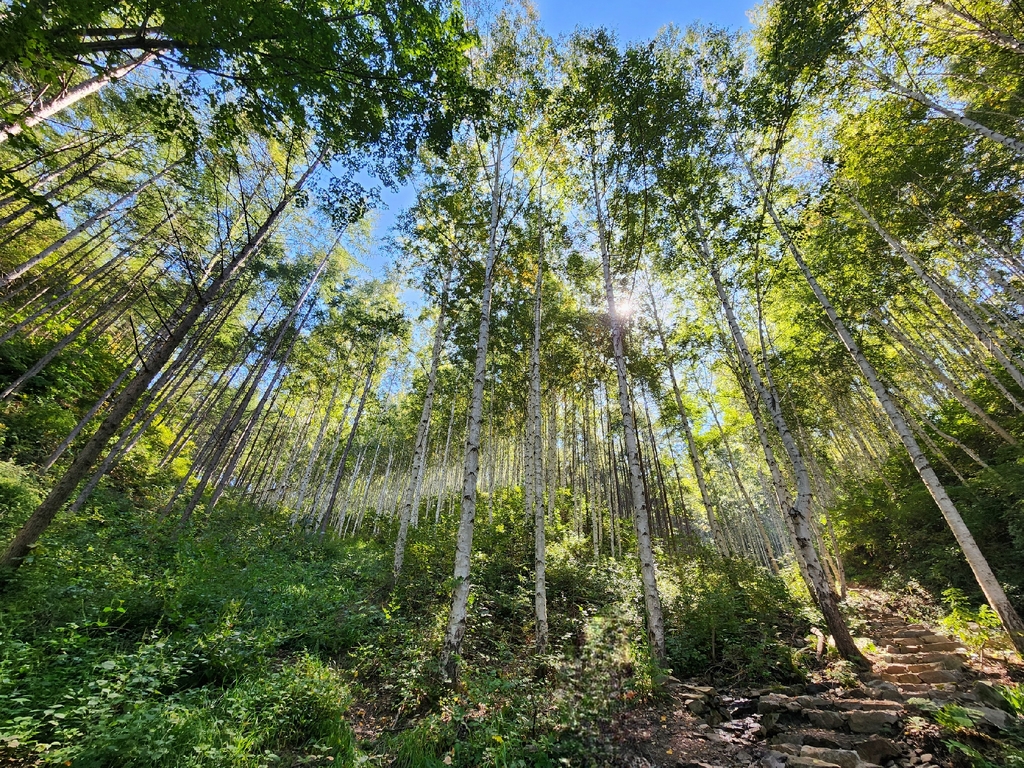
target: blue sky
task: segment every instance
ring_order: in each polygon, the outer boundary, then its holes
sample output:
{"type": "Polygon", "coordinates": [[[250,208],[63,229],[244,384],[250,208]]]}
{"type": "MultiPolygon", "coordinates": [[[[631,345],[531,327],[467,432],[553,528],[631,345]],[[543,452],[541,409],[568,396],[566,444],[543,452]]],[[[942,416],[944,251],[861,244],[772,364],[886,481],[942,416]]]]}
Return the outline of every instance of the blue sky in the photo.
{"type": "Polygon", "coordinates": [[[545,30],[553,36],[571,32],[577,27],[592,27],[603,26],[616,30],[622,43],[651,38],[659,28],[671,22],[683,27],[696,20],[733,28],[747,26],[746,10],[754,5],[754,0],[659,0],[534,0],[545,30]]]}

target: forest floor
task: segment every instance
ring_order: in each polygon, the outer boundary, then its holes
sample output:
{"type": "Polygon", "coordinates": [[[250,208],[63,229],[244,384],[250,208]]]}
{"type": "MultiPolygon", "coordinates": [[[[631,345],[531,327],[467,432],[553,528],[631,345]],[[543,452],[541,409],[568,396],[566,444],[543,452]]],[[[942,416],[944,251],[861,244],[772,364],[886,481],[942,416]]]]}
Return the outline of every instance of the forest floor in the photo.
{"type": "Polygon", "coordinates": [[[567,537],[549,551],[549,603],[552,645],[544,655],[533,650],[531,562],[521,515],[506,509],[500,523],[480,530],[472,622],[464,644],[460,684],[454,689],[438,681],[437,654],[450,596],[445,579],[451,568],[448,531],[421,531],[411,537],[403,580],[389,591],[392,554],[387,534],[376,540],[310,538],[256,509],[238,508],[206,522],[193,538],[167,535],[121,503],[91,510],[55,531],[0,602],[0,765],[16,768],[50,765],[96,768],[276,768],[280,766],[376,766],[380,768],[595,767],[676,768],[691,766],[798,768],[934,765],[979,768],[1024,767],[1024,731],[1019,718],[1024,701],[1002,702],[985,683],[1021,682],[1024,670],[988,654],[985,663],[939,632],[939,610],[904,594],[853,589],[845,606],[858,641],[875,666],[862,677],[805,638],[816,618],[790,577],[696,549],[661,570],[670,660],[678,680],[649,665],[634,570],[626,560],[590,560],[590,541],[567,537]]]}
{"type": "Polygon", "coordinates": [[[669,679],[664,687],[666,695],[648,705],[622,710],[613,721],[612,736],[622,747],[623,765],[632,768],[704,768],[708,766],[763,766],[767,768],[867,768],[871,766],[996,766],[975,753],[1020,724],[1008,713],[993,686],[1024,680],[1024,666],[1007,658],[969,654],[962,644],[941,634],[935,627],[909,621],[901,615],[909,607],[905,599],[867,588],[851,589],[848,604],[861,646],[873,669],[860,675],[816,676],[819,680],[781,688],[716,688],[669,679]],[[963,712],[968,709],[969,726],[962,728],[963,748],[952,747],[935,722],[921,715],[937,712],[951,720],[963,712]]]}

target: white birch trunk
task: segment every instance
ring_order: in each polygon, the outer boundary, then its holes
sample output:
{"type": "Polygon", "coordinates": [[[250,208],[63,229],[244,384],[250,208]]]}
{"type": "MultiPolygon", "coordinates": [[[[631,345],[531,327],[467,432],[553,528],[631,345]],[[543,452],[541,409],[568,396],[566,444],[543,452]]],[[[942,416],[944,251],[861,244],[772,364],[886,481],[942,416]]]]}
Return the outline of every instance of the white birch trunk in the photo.
{"type": "Polygon", "coordinates": [[[665,658],[665,639],[661,600],[656,578],[656,566],[651,539],[649,514],[641,473],[636,425],[628,385],[621,320],[618,313],[611,270],[611,255],[598,182],[595,160],[590,157],[596,219],[603,274],[617,378],[619,403],[622,419],[633,504],[634,525],[637,536],[638,552],[647,621],[647,631],[653,657],[661,661],[665,658]]]}
{"type": "Polygon", "coordinates": [[[179,163],[175,162],[165,168],[110,204],[88,218],[65,235],[31,258],[15,267],[9,272],[0,277],[0,289],[5,288],[34,267],[95,224],[108,216],[115,210],[128,201],[132,199],[158,180],[179,163]]]}
{"type": "Polygon", "coordinates": [[[728,556],[729,551],[723,532],[714,512],[714,506],[708,489],[702,460],[695,441],[687,410],[682,400],[681,393],[657,309],[652,286],[648,280],[648,289],[652,316],[655,322],[655,326],[668,369],[681,425],[683,429],[689,455],[714,544],[719,554],[724,557],[728,556]]]}
{"type": "Polygon", "coordinates": [[[934,294],[963,324],[983,347],[997,360],[1020,387],[1024,390],[1024,375],[1006,355],[988,331],[956,297],[949,294],[937,281],[927,274],[921,265],[903,244],[882,227],[874,217],[855,198],[849,197],[851,201],[864,217],[869,224],[903,259],[919,278],[934,294]]]}
{"type": "Polygon", "coordinates": [[[538,259],[534,306],[534,325],[530,359],[529,417],[530,421],[529,438],[532,444],[531,456],[532,460],[528,468],[527,483],[532,486],[534,537],[535,582],[534,587],[535,627],[535,639],[538,650],[545,650],[548,640],[548,625],[546,591],[546,518],[543,495],[543,472],[542,461],[543,443],[541,425],[540,352],[542,309],[543,262],[543,228],[540,235],[540,255],[538,259]]]}
{"type": "Polygon", "coordinates": [[[705,258],[726,317],[736,349],[761,402],[766,406],[792,463],[797,483],[797,501],[786,510],[785,517],[790,527],[797,550],[802,553],[812,596],[818,605],[835,640],[837,649],[844,658],[865,667],[870,666],[854,643],[844,618],[839,610],[836,599],[814,547],[814,536],[809,520],[812,495],[809,477],[805,463],[784,416],[776,393],[767,388],[747,345],[733,310],[699,218],[695,211],[693,221],[701,250],[705,258]]]}
{"type": "Polygon", "coordinates": [[[69,89],[59,97],[47,101],[25,113],[14,123],[0,127],[0,144],[52,117],[64,109],[97,92],[109,83],[124,77],[134,70],[155,58],[156,54],[151,52],[102,74],[89,79],[69,89]]]}
{"type": "MultiPolygon", "coordinates": [[[[768,209],[779,232],[838,335],[867,381],[906,449],[918,473],[953,533],[965,556],[985,597],[994,611],[998,614],[1018,653],[1024,654],[1024,623],[1012,606],[953,502],[949,497],[913,435],[909,426],[853,337],[810,271],[769,202],[768,209]]],[[[870,222],[874,221],[860,205],[853,201],[870,222]]]]}
{"type": "Polygon", "coordinates": [[[453,592],[452,603],[440,660],[443,673],[448,680],[454,682],[457,676],[457,658],[466,629],[468,600],[470,589],[470,570],[475,519],[483,404],[494,267],[497,254],[502,175],[502,143],[499,135],[495,143],[493,171],[491,182],[491,200],[488,245],[484,269],[483,291],[472,390],[469,411],[460,520],[457,536],[454,571],[455,586],[453,592]]]}
{"type": "Polygon", "coordinates": [[[978,135],[996,142],[1000,144],[1015,154],[1024,157],[1024,143],[985,126],[949,108],[943,106],[932,99],[925,94],[905,87],[886,77],[883,84],[901,95],[939,113],[970,131],[978,135]]]}

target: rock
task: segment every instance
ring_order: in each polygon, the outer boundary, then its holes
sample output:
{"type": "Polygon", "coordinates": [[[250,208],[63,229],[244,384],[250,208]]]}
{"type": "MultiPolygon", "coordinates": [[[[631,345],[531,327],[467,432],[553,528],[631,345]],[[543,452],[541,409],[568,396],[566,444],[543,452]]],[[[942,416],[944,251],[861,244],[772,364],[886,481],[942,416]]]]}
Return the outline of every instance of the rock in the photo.
{"type": "Polygon", "coordinates": [[[738,761],[742,763],[749,763],[752,761],[752,757],[750,753],[745,750],[741,750],[732,756],[734,760],[738,761]]]}
{"type": "Polygon", "coordinates": [[[875,680],[866,684],[868,688],[872,688],[875,692],[887,690],[898,693],[898,689],[892,684],[882,680],[875,680]]]}
{"type": "Polygon", "coordinates": [[[846,723],[846,719],[842,713],[835,712],[824,710],[805,710],[804,714],[810,721],[814,725],[820,728],[832,730],[838,730],[843,728],[846,723]]]}
{"type": "Polygon", "coordinates": [[[856,733],[878,733],[897,722],[898,716],[892,712],[876,710],[877,711],[852,711],[847,714],[847,720],[851,730],[856,733]]]}
{"type": "Polygon", "coordinates": [[[795,700],[800,709],[819,709],[828,706],[828,701],[822,698],[807,695],[803,695],[796,698],[795,700]]]}
{"type": "Polygon", "coordinates": [[[920,672],[918,676],[922,682],[931,684],[940,683],[952,683],[957,681],[958,677],[954,672],[944,669],[920,672]]]}
{"type": "Polygon", "coordinates": [[[802,746],[800,755],[804,757],[811,757],[838,765],[842,768],[856,768],[861,761],[859,754],[855,751],[849,750],[832,749],[809,746],[802,746]]]}
{"type": "Polygon", "coordinates": [[[878,736],[873,736],[856,745],[855,749],[862,759],[869,763],[880,764],[889,759],[897,757],[901,754],[900,750],[892,740],[878,736]]]}
{"type": "Polygon", "coordinates": [[[783,768],[786,764],[787,755],[773,750],[771,750],[763,756],[758,764],[763,768],[783,768]]]}
{"type": "Polygon", "coordinates": [[[700,699],[695,699],[687,702],[686,707],[693,715],[698,716],[703,715],[707,710],[706,705],[700,699]]]}
{"type": "Polygon", "coordinates": [[[787,763],[788,768],[841,768],[837,764],[809,757],[798,756],[788,758],[787,763]]]}
{"type": "Polygon", "coordinates": [[[757,710],[759,714],[764,714],[783,711],[786,711],[788,704],[793,701],[788,697],[773,693],[761,697],[758,701],[757,710]]]}
{"type": "Polygon", "coordinates": [[[931,753],[925,753],[920,756],[921,764],[927,764],[933,762],[934,757],[931,753]]]}
{"type": "Polygon", "coordinates": [[[793,744],[784,742],[780,742],[773,745],[774,749],[779,752],[785,753],[787,755],[799,755],[801,751],[801,746],[797,744],[793,744]]]}
{"type": "Polygon", "coordinates": [[[761,715],[758,731],[763,735],[767,735],[773,733],[778,730],[777,726],[780,714],[777,712],[761,715]]]}
{"type": "Polygon", "coordinates": [[[799,748],[803,741],[803,734],[799,733],[788,732],[776,735],[771,738],[769,742],[775,749],[782,750],[788,746],[795,746],[797,751],[792,754],[799,754],[799,748]]]}
{"type": "Polygon", "coordinates": [[[830,684],[822,683],[810,683],[805,686],[807,694],[814,695],[825,693],[827,693],[834,687],[830,684]]]}
{"type": "Polygon", "coordinates": [[[849,700],[845,701],[839,701],[835,703],[836,708],[847,711],[856,710],[878,710],[893,711],[902,709],[902,701],[898,704],[894,706],[894,702],[887,700],[849,700]]]}
{"type": "Polygon", "coordinates": [[[992,708],[1002,710],[1009,713],[1013,712],[1012,707],[1009,702],[990,682],[979,680],[974,683],[973,692],[979,702],[984,705],[992,708]]]}
{"type": "Polygon", "coordinates": [[[962,643],[951,641],[930,644],[926,647],[928,652],[949,652],[956,651],[962,647],[962,643]]]}
{"type": "Polygon", "coordinates": [[[803,745],[832,749],[843,749],[849,745],[840,740],[845,738],[835,731],[828,731],[822,730],[813,732],[804,732],[802,742],[803,745]]]}
{"type": "Polygon", "coordinates": [[[728,710],[732,718],[741,718],[757,714],[757,701],[745,698],[731,700],[728,705],[728,710]]]}
{"type": "Polygon", "coordinates": [[[982,723],[996,728],[1002,730],[1007,728],[1016,719],[1001,710],[979,705],[969,705],[964,708],[971,713],[972,717],[982,723]]]}
{"type": "Polygon", "coordinates": [[[681,687],[686,690],[694,693],[702,697],[707,697],[709,698],[718,695],[716,689],[712,687],[687,684],[681,684],[681,687]]]}
{"type": "Polygon", "coordinates": [[[892,637],[893,640],[898,643],[905,639],[916,639],[925,637],[931,635],[930,630],[924,629],[914,629],[908,628],[897,631],[892,637]]]}

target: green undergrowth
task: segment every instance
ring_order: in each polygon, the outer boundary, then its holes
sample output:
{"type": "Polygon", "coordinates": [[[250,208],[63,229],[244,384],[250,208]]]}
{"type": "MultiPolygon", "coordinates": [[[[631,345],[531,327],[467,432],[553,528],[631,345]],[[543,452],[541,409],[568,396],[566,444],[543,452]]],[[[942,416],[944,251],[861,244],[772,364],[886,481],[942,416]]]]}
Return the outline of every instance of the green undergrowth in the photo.
{"type": "Polygon", "coordinates": [[[938,726],[940,738],[955,760],[955,764],[977,768],[1024,768],[1024,726],[1021,719],[1024,715],[1024,688],[1019,684],[995,685],[987,705],[996,705],[1010,716],[1005,726],[995,731],[985,725],[986,715],[983,708],[973,707],[970,703],[962,704],[951,702],[939,707],[927,699],[910,700],[925,716],[911,719],[920,722],[929,720],[938,726]]]}
{"type": "MultiPolygon", "coordinates": [[[[101,489],[79,515],[58,521],[0,597],[0,758],[77,766],[273,766],[280,765],[499,766],[613,765],[617,759],[606,728],[617,709],[659,696],[655,681],[664,673],[721,681],[790,680],[797,675],[786,640],[800,629],[799,608],[783,581],[752,565],[727,561],[695,548],[673,565],[660,555],[671,670],[656,670],[649,661],[639,581],[627,538],[622,560],[594,559],[591,541],[556,523],[549,531],[547,579],[551,643],[538,654],[533,633],[532,535],[517,491],[482,498],[475,545],[470,615],[457,686],[443,685],[437,663],[450,597],[455,521],[426,515],[411,533],[404,571],[394,590],[389,590],[393,534],[384,523],[377,537],[341,540],[308,535],[289,526],[287,513],[225,502],[182,535],[111,488],[101,489]]],[[[8,537],[42,492],[15,464],[0,467],[0,497],[9,513],[0,518],[0,533],[8,537]]]]}
{"type": "Polygon", "coordinates": [[[793,646],[809,631],[808,610],[783,579],[747,561],[724,559],[704,549],[665,571],[665,597],[669,661],[678,677],[701,677],[713,682],[736,684],[797,681],[804,674],[794,660],[793,646]]]}
{"type": "Polygon", "coordinates": [[[197,537],[175,540],[156,526],[145,525],[131,507],[108,504],[58,526],[3,594],[0,623],[0,752],[73,765],[248,766],[296,763],[350,764],[354,754],[352,732],[345,719],[351,693],[335,657],[354,646],[382,617],[369,598],[379,560],[367,545],[310,542],[248,508],[236,508],[209,523],[197,537]]]}

